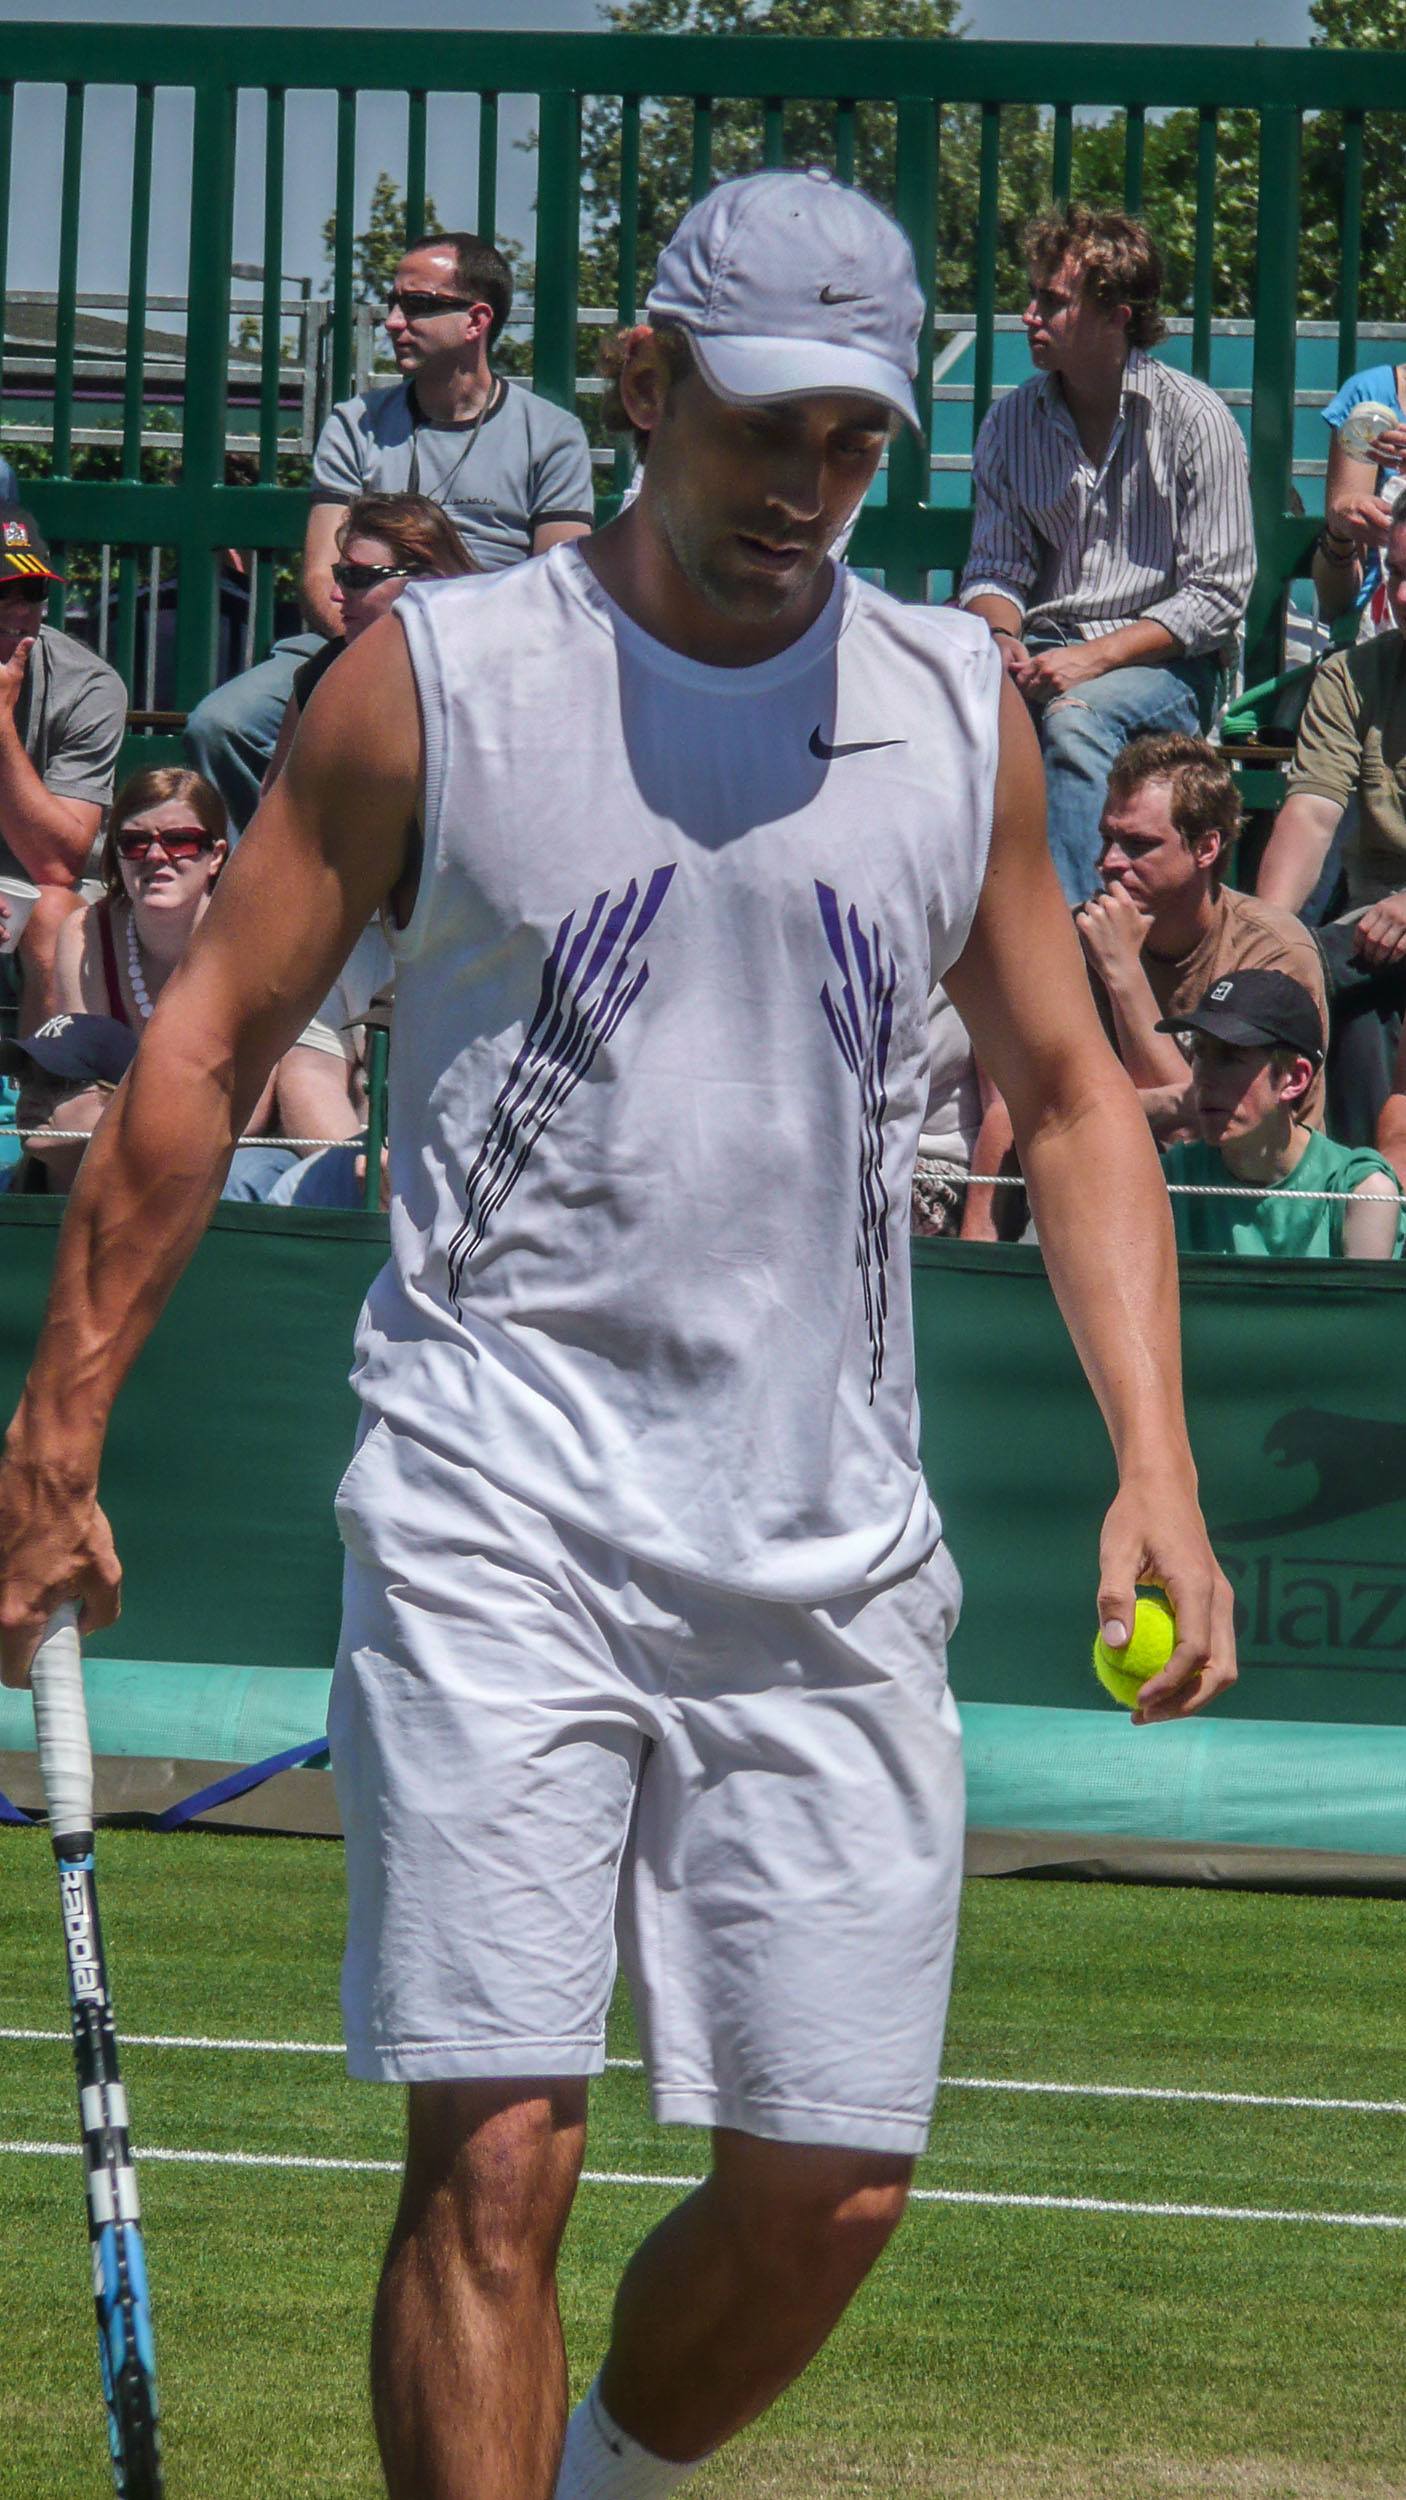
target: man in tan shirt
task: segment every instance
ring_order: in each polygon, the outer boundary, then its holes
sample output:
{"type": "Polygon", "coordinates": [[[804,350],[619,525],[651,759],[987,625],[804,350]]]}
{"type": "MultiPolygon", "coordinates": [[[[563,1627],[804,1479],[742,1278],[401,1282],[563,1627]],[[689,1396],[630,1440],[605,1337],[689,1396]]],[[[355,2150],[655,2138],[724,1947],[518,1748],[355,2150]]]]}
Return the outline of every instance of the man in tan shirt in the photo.
{"type": "MultiPolygon", "coordinates": [[[[1291,912],[1224,885],[1224,872],[1242,820],[1238,797],[1228,764],[1205,741],[1179,734],[1141,737],[1123,748],[1112,767],[1101,825],[1100,891],[1075,916],[1104,1021],[1161,1141],[1193,1133],[1190,1062],[1176,1039],[1157,1027],[1196,1007],[1220,976],[1247,969],[1283,972],[1306,987],[1327,1024],[1323,969],[1314,939],[1291,912]]],[[[1314,1128],[1324,1125],[1324,1085],[1319,1071],[1298,1115],[1314,1128]]]]}
{"type": "Polygon", "coordinates": [[[1385,591],[1396,628],[1331,656],[1315,676],[1299,732],[1286,796],[1262,861],[1258,883],[1261,899],[1297,912],[1312,893],[1349,806],[1354,811],[1344,852],[1350,909],[1317,931],[1333,1013],[1328,1076],[1334,1134],[1353,1144],[1370,1144],[1387,1093],[1406,1000],[1406,568],[1405,514],[1390,527],[1384,552],[1385,591]]]}

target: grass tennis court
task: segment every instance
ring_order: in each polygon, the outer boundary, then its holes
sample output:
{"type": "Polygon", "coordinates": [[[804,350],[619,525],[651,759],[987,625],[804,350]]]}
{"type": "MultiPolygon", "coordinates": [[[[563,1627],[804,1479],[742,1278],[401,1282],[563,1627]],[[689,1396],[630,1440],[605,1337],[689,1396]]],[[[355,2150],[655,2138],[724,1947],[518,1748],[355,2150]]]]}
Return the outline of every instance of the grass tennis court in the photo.
{"type": "MultiPolygon", "coordinates": [[[[886,2500],[1384,2500],[1402,2488],[1406,2238],[1406,1903],[990,1880],[968,1887],[944,2094],[919,2183],[923,2200],[827,2353],[765,2424],[697,2478],[700,2500],[886,2500]],[[1099,2092],[997,2089],[998,2084],[1100,2086],[1099,2092]]],[[[137,2045],[136,2034],[221,2041],[335,2043],[340,1851],[320,1841],[107,1832],[99,1843],[103,1904],[147,2221],[171,2500],[373,2500],[378,2489],[363,2386],[371,2283],[395,2196],[391,2170],[277,2167],[278,2160],[396,2162],[400,2096],[346,2082],[337,2056],[250,2048],[137,2045]],[[157,2151],[249,2156],[270,2166],[152,2159],[157,2151]]],[[[109,2490],[77,2158],[16,2149],[76,2142],[53,1862],[39,1832],[0,1834],[0,2199],[6,2266],[0,2401],[0,2493],[77,2500],[109,2490]]],[[[603,2346],[611,2287],[628,2248],[679,2191],[622,2181],[701,2171],[701,2139],[652,2127],[641,2074],[621,2065],[596,2088],[588,2168],[564,2258],[563,2305],[577,2386],[603,2346]]],[[[621,2005],[611,2053],[629,2060],[635,2046],[621,2005]]]]}

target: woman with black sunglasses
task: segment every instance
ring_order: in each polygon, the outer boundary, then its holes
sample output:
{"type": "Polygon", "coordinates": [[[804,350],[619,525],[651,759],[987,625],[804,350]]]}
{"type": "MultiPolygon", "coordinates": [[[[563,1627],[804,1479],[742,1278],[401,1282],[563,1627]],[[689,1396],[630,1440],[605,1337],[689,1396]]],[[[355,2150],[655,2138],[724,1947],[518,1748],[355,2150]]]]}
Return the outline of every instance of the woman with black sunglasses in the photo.
{"type": "Polygon", "coordinates": [[[342,640],[330,642],[300,667],[261,790],[265,797],[284,766],[301,713],[322,676],[371,623],[387,612],[410,581],[459,576],[481,570],[442,507],[424,496],[402,494],[370,494],[358,498],[349,505],[337,534],[337,558],[331,569],[331,597],[342,617],[342,640]]]}
{"type": "MultiPolygon", "coordinates": [[[[157,767],[131,775],[113,801],[100,858],[105,895],[69,917],[61,932],[54,964],[58,1011],[111,1017],[140,1033],[207,911],[230,849],[224,802],[210,783],[182,767],[157,767]]],[[[338,1143],[358,1130],[347,1059],[338,1033],[315,1021],[280,1062],[245,1128],[255,1143],[237,1149],[223,1195],[243,1199],[260,1199],[300,1154],[279,1135],[338,1143]]]]}

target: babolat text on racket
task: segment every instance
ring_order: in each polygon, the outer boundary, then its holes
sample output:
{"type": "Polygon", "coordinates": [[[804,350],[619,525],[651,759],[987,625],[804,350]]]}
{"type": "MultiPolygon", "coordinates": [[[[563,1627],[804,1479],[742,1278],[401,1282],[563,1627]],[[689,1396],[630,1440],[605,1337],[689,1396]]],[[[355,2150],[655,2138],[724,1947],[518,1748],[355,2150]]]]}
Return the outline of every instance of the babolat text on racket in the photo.
{"type": "Polygon", "coordinates": [[[95,1887],[92,1761],[75,1609],[67,1605],[54,1615],[33,1662],[32,1679],[39,1757],[60,1884],[81,2124],[100,2361],[118,2500],[163,2500],[152,2327],[137,2194],[95,1887]]]}

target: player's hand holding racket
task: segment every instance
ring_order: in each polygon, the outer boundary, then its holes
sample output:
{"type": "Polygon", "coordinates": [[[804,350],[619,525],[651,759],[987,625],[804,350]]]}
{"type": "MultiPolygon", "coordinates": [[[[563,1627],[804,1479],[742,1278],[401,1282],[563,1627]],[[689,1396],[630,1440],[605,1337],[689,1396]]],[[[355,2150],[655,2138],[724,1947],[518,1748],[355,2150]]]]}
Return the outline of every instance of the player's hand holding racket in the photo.
{"type": "Polygon", "coordinates": [[[114,1623],[120,1610],[121,1572],[107,1519],[96,1501],[96,1465],[90,1474],[84,1459],[35,1448],[23,1400],[8,1433],[0,1466],[0,1683],[22,1687],[29,1679],[30,1665],[50,1619],[65,1601],[76,1604],[80,1631],[86,1635],[114,1623]]]}
{"type": "Polygon", "coordinates": [[[1200,1709],[1237,1679],[1233,1593],[1212,1552],[1193,1483],[1169,1471],[1133,1472],[1125,1474],[1105,1520],[1101,1541],[1098,1610],[1101,1629],[1111,1648],[1122,1649],[1133,1626],[1138,1584],[1155,1583],[1165,1589],[1176,1617],[1177,1641],[1167,1666],[1143,1685],[1133,1717],[1138,1724],[1183,1718],[1200,1709]]]}

